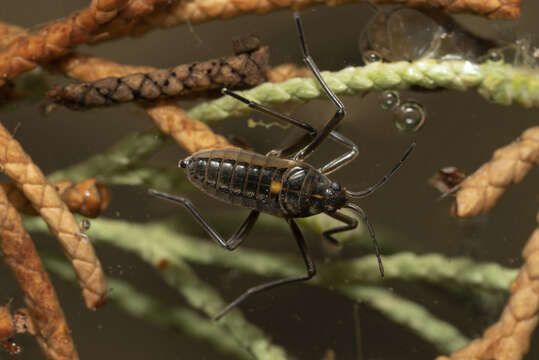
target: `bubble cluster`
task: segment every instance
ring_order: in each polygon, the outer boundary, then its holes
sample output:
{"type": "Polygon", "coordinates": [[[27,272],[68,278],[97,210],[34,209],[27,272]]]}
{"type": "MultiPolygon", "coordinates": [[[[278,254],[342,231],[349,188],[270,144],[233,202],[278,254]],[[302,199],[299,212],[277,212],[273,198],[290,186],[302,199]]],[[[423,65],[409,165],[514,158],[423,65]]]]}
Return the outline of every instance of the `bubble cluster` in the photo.
{"type": "Polygon", "coordinates": [[[413,101],[406,101],[399,106],[393,113],[393,119],[395,127],[400,131],[405,132],[414,132],[419,130],[424,124],[426,116],[425,110],[423,106],[417,102],[413,101]]]}

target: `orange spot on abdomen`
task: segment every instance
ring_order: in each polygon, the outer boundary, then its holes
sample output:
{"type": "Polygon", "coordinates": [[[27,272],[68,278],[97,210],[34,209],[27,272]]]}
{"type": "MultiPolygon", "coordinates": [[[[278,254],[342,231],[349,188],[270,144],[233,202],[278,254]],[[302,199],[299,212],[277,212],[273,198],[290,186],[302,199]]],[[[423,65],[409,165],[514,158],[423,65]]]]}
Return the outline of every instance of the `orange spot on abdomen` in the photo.
{"type": "Polygon", "coordinates": [[[276,181],[272,181],[270,185],[270,189],[271,193],[276,194],[277,194],[281,191],[282,187],[282,184],[280,182],[276,181]]]}

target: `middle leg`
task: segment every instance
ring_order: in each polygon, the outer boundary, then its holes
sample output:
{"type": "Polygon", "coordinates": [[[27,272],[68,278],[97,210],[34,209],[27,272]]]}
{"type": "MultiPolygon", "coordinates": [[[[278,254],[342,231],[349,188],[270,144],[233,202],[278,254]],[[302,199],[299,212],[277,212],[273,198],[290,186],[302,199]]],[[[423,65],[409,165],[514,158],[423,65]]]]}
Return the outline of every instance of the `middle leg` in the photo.
{"type": "MultiPolygon", "coordinates": [[[[253,109],[271,116],[302,129],[308,132],[308,134],[289,146],[283,149],[270,151],[266,156],[283,157],[287,157],[292,151],[296,152],[297,148],[307,146],[318,134],[317,130],[309,124],[296,119],[261,105],[223,87],[222,93],[231,96],[240,101],[246,104],[253,109]]],[[[329,135],[331,139],[344,145],[350,150],[348,151],[319,169],[323,174],[327,175],[337,170],[352,161],[358,154],[358,148],[352,141],[343,135],[335,131],[331,131],[329,135]]]]}

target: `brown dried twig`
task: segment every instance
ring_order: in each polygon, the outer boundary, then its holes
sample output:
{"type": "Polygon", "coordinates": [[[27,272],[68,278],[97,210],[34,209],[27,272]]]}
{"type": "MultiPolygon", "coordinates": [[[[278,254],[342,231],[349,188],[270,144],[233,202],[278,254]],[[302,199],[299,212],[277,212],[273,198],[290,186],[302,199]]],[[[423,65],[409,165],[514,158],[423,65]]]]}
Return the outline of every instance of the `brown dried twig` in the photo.
{"type": "MultiPolygon", "coordinates": [[[[226,19],[250,13],[261,14],[286,9],[295,10],[312,6],[321,5],[333,6],[348,3],[359,2],[363,0],[227,0],[184,0],[173,4],[168,8],[156,11],[134,23],[125,24],[124,29],[118,28],[116,34],[125,33],[132,33],[139,34],[157,26],[170,27],[185,23],[200,23],[218,19],[226,19]]],[[[515,18],[519,16],[521,0],[371,0],[376,3],[392,3],[411,7],[438,8],[451,13],[473,13],[494,18],[515,18]]]]}
{"type": "Polygon", "coordinates": [[[151,101],[167,99],[193,93],[217,89],[222,87],[243,88],[257,85],[265,81],[264,71],[268,61],[269,53],[268,47],[260,46],[258,39],[253,37],[246,37],[238,46],[242,48],[234,56],[180,65],[170,69],[153,71],[146,73],[137,72],[119,77],[107,77],[92,82],[79,84],[71,84],[61,87],[53,88],[46,95],[55,102],[73,109],[81,110],[99,106],[105,106],[134,101],[151,101]]]}
{"type": "MultiPolygon", "coordinates": [[[[508,360],[518,360],[529,351],[530,337],[539,320],[539,227],[537,227],[529,239],[522,253],[525,261],[516,280],[512,284],[510,289],[511,297],[498,322],[493,325],[485,331],[482,338],[473,341],[465,347],[455,352],[449,357],[441,356],[435,360],[489,360],[493,359],[508,360]]],[[[539,212],[536,220],[539,224],[539,212]]]]}
{"type": "MultiPolygon", "coordinates": [[[[5,262],[14,274],[23,293],[28,312],[33,324],[33,333],[47,359],[54,359],[73,360],[78,358],[71,334],[55,292],[48,276],[43,266],[30,236],[23,228],[21,219],[16,209],[10,204],[4,191],[0,188],[0,214],[2,214],[0,224],[0,248],[5,262]]],[[[8,322],[4,313],[4,325],[8,322]]],[[[2,337],[7,338],[6,333],[2,337]]]]}
{"type": "Polygon", "coordinates": [[[375,3],[383,4],[390,3],[397,3],[412,7],[429,8],[440,8],[449,13],[472,13],[482,15],[491,18],[498,18],[513,19],[520,16],[520,8],[522,0],[437,0],[369,0],[375,3]]]}
{"type": "Polygon", "coordinates": [[[476,172],[472,174],[462,182],[456,196],[456,200],[452,208],[453,214],[458,217],[462,217],[473,216],[483,212],[490,210],[509,185],[520,182],[525,176],[534,164],[539,165],[539,127],[532,127],[525,131],[518,140],[510,144],[495,151],[491,160],[480,167],[476,172]]]}
{"type": "Polygon", "coordinates": [[[86,304],[89,308],[94,309],[105,301],[107,288],[105,276],[100,263],[89,240],[84,234],[80,234],[80,230],[77,222],[65,204],[60,198],[55,189],[47,180],[41,171],[24,151],[19,144],[4,127],[0,124],[0,164],[5,172],[16,184],[47,223],[51,231],[60,242],[76,273],[86,304]]]}
{"type": "MultiPolygon", "coordinates": [[[[10,79],[35,67],[38,62],[46,62],[64,55],[73,47],[82,43],[93,41],[101,37],[108,37],[114,34],[116,26],[123,27],[123,24],[131,22],[154,11],[157,6],[170,4],[170,0],[93,0],[88,8],[76,12],[59,21],[52,21],[35,33],[20,37],[7,46],[6,50],[0,54],[0,79],[10,79]]],[[[0,87],[5,81],[0,80],[0,87]]]]}
{"type": "MultiPolygon", "coordinates": [[[[89,178],[75,184],[69,181],[63,181],[52,184],[64,202],[73,213],[77,213],[85,217],[91,218],[95,218],[101,214],[106,208],[110,200],[110,195],[104,184],[101,183],[94,178],[89,178]]],[[[0,187],[4,190],[10,203],[19,211],[29,215],[39,215],[32,205],[20,190],[11,182],[0,183],[0,187]]]]}
{"type": "Polygon", "coordinates": [[[165,104],[154,106],[147,106],[146,110],[157,126],[165,133],[171,135],[180,146],[190,153],[208,149],[234,147],[223,136],[216,134],[205,124],[197,120],[189,118],[181,108],[173,104],[165,104]]]}
{"type": "Polygon", "coordinates": [[[26,30],[20,27],[0,21],[0,50],[4,49],[8,45],[18,38],[27,34],[26,30]]]}

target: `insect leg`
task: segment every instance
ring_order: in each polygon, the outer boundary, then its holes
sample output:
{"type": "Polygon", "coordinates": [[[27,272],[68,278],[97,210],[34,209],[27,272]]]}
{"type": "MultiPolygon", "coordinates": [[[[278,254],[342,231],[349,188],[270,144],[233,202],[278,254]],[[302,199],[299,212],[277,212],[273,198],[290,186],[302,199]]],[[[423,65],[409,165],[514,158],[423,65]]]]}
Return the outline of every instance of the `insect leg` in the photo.
{"type": "Polygon", "coordinates": [[[284,121],[295,126],[299,127],[308,132],[312,137],[316,136],[317,130],[310,125],[304,122],[294,119],[291,117],[271,109],[267,107],[250,100],[226,88],[222,88],[221,92],[226,95],[228,95],[244,103],[254,110],[261,112],[284,121]]]}
{"type": "Polygon", "coordinates": [[[289,277],[269,282],[250,288],[232,302],[213,319],[218,320],[228,313],[232,309],[241,303],[250,295],[272,288],[286,284],[296,282],[308,280],[312,278],[316,273],[316,267],[310,256],[307,245],[299,228],[293,219],[287,219],[293,234],[295,238],[307,268],[307,274],[303,275],[289,277]]]}
{"type": "Polygon", "coordinates": [[[215,241],[220,245],[228,250],[233,250],[239,246],[249,233],[257,220],[259,215],[259,211],[253,210],[235,233],[227,240],[221,236],[218,232],[214,230],[211,226],[201,215],[189,200],[185,198],[179,197],[152,189],[150,189],[149,193],[154,196],[180,204],[186,207],[197,221],[211,237],[215,241]]]}
{"type": "Polygon", "coordinates": [[[339,245],[339,242],[331,235],[338,233],[347,231],[355,229],[358,225],[358,221],[356,219],[339,212],[328,213],[326,212],[327,215],[346,224],[346,225],[338,227],[324,231],[322,235],[328,240],[335,245],[339,245]]]}
{"type": "Polygon", "coordinates": [[[345,116],[345,111],[344,106],[340,100],[328,86],[322,77],[318,68],[309,53],[304,37],[300,16],[298,12],[294,14],[297,27],[302,55],[304,61],[310,69],[329,98],[338,108],[334,115],[317,134],[311,141],[309,144],[295,154],[294,159],[297,160],[303,160],[309,156],[325,139],[345,116]]]}
{"type": "Polygon", "coordinates": [[[350,151],[344,154],[333,160],[318,170],[325,175],[327,175],[335,171],[349,163],[357,156],[359,152],[356,144],[346,137],[338,132],[332,131],[329,136],[334,140],[344,145],[350,149],[350,151]]]}
{"type": "MultiPolygon", "coordinates": [[[[222,93],[231,96],[240,101],[246,104],[251,108],[279,119],[285,122],[298,127],[308,132],[308,134],[286,148],[279,150],[273,150],[268,153],[267,156],[285,157],[298,149],[308,144],[317,134],[317,130],[309,124],[292,118],[286,115],[273,110],[246,98],[226,88],[222,88],[222,93]]],[[[357,156],[358,152],[357,146],[350,140],[343,135],[333,130],[329,135],[331,139],[344,145],[351,150],[332,161],[320,169],[321,173],[328,174],[334,171],[353,160],[357,156]]]]}
{"type": "Polygon", "coordinates": [[[375,249],[375,252],[378,262],[380,273],[383,278],[384,274],[384,270],[382,262],[380,248],[377,241],[375,234],[374,229],[367,216],[365,212],[362,208],[357,205],[352,203],[347,203],[344,207],[351,210],[364,222],[367,227],[375,249]]]}

